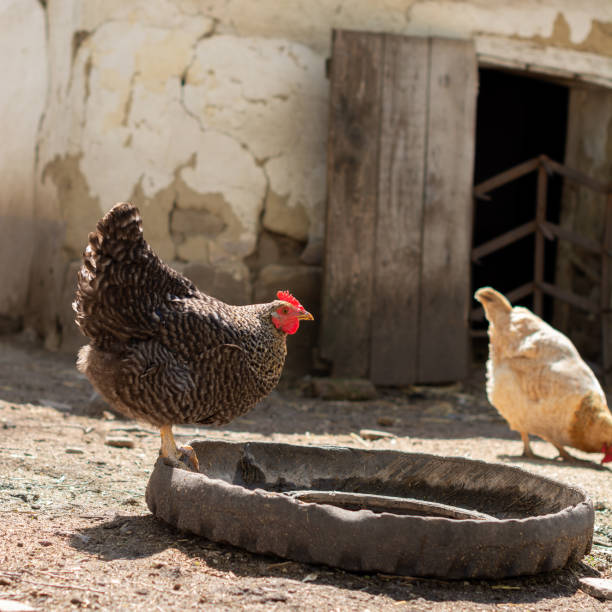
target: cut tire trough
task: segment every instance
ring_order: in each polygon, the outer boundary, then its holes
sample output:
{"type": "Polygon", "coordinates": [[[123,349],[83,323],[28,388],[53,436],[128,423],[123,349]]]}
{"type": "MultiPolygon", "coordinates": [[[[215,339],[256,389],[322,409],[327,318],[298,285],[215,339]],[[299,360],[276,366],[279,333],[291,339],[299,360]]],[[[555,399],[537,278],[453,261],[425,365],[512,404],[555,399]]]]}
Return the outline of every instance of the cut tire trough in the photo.
{"type": "Polygon", "coordinates": [[[200,474],[172,468],[159,459],[147,485],[146,500],[151,513],[177,528],[262,554],[272,554],[296,561],[329,565],[347,570],[442,578],[499,578],[550,571],[580,560],[591,548],[594,519],[593,503],[581,490],[518,468],[468,459],[385,450],[367,450],[339,447],[304,446],[262,442],[238,443],[211,440],[190,442],[200,461],[200,474]]]}

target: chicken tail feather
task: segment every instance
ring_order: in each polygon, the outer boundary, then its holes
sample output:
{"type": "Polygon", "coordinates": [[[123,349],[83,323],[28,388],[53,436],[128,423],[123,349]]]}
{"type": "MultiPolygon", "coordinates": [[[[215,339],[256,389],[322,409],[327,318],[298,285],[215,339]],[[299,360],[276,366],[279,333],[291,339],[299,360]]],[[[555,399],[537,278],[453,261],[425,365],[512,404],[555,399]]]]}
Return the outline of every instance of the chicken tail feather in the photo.
{"type": "Polygon", "coordinates": [[[114,206],[97,224],[96,231],[89,234],[88,243],[83,254],[83,263],[78,273],[76,296],[73,307],[76,313],[75,322],[82,332],[99,348],[107,349],[118,342],[149,338],[156,332],[159,325],[159,317],[156,313],[168,295],[183,297],[197,293],[196,287],[187,279],[164,264],[152,250],[143,237],[142,221],[138,208],[130,203],[122,202],[114,206]]]}
{"type": "Polygon", "coordinates": [[[94,247],[100,246],[103,241],[122,241],[137,241],[142,238],[142,220],[138,208],[130,203],[126,202],[122,202],[115,205],[97,224],[97,234],[93,233],[89,235],[90,245],[94,247]]]}
{"type": "Polygon", "coordinates": [[[494,321],[497,316],[510,313],[513,307],[506,297],[491,287],[482,287],[475,292],[474,298],[481,303],[485,311],[486,318],[490,321],[494,321]]]}

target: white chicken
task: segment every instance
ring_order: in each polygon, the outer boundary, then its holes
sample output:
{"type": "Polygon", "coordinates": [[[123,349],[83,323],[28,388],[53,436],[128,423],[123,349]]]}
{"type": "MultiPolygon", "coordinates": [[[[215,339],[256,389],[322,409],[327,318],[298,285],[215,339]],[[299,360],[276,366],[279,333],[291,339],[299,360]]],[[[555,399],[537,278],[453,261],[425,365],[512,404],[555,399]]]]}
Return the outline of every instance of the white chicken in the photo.
{"type": "Polygon", "coordinates": [[[612,417],[600,384],[569,339],[524,307],[513,307],[505,297],[491,287],[484,287],[475,292],[475,298],[483,305],[489,324],[489,359],[487,363],[487,394],[490,402],[507,421],[511,429],[520,432],[524,446],[523,456],[535,457],[530,447],[529,434],[536,435],[554,445],[564,460],[575,460],[563,447],[569,446],[586,452],[604,452],[602,463],[612,461],[612,417]]]}

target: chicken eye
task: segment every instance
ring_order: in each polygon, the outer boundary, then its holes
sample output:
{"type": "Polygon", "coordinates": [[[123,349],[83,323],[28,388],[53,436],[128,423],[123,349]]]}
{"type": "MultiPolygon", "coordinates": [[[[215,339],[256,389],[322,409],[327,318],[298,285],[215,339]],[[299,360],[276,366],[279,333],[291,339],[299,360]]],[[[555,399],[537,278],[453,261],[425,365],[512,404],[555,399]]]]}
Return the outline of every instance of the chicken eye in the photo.
{"type": "Polygon", "coordinates": [[[283,307],[282,310],[282,314],[284,315],[288,315],[289,313],[289,308],[287,307],[283,307]]]}

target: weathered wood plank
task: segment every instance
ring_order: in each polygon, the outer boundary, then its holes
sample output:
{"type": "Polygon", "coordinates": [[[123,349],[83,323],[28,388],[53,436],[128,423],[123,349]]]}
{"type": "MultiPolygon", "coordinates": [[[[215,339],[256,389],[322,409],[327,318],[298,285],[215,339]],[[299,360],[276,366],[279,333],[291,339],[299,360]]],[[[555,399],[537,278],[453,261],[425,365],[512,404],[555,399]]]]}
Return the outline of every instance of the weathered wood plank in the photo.
{"type": "Polygon", "coordinates": [[[536,157],[530,160],[521,163],[490,178],[474,186],[473,192],[475,197],[481,197],[498,188],[518,178],[535,170],[540,165],[540,159],[536,157]]]}
{"type": "MultiPolygon", "coordinates": [[[[612,91],[601,89],[586,89],[575,86],[570,88],[564,167],[547,160],[552,170],[560,172],[568,180],[564,180],[561,205],[560,226],[601,245],[605,226],[606,194],[601,192],[609,185],[612,174],[612,165],[604,149],[589,149],[589,143],[596,142],[601,134],[601,126],[607,125],[612,118],[612,91]]],[[[599,268],[601,261],[597,255],[583,250],[570,242],[560,241],[557,249],[555,277],[555,285],[570,292],[579,292],[585,295],[591,294],[600,282],[599,268]],[[590,279],[585,286],[584,274],[590,279]],[[595,270],[595,275],[587,270],[595,270]]],[[[574,341],[579,352],[595,361],[597,347],[592,341],[601,330],[599,320],[559,300],[553,300],[554,310],[553,324],[574,341]]]]}
{"type": "Polygon", "coordinates": [[[545,239],[541,229],[546,220],[547,206],[548,176],[545,168],[542,164],[538,169],[536,207],[536,221],[537,229],[535,237],[534,276],[534,283],[535,287],[533,305],[533,310],[535,314],[541,317],[543,316],[543,295],[541,287],[544,281],[545,251],[545,239]]]}
{"type": "Polygon", "coordinates": [[[477,69],[474,47],[471,41],[431,39],[428,134],[423,235],[423,256],[419,340],[419,380],[424,383],[465,378],[468,370],[469,346],[468,324],[470,275],[470,256],[472,229],[472,197],[477,69]]]}
{"type": "Polygon", "coordinates": [[[410,384],[417,380],[418,356],[417,352],[419,292],[421,260],[421,239],[426,128],[429,43],[427,39],[386,35],[384,39],[384,57],[379,155],[379,173],[373,308],[372,315],[371,380],[377,384],[396,385],[410,384]]]}
{"type": "Polygon", "coordinates": [[[557,162],[543,155],[541,157],[545,166],[552,171],[555,171],[576,184],[585,186],[597,192],[607,194],[611,188],[610,184],[596,179],[584,173],[557,162]]]}
{"type": "Polygon", "coordinates": [[[535,288],[540,290],[540,291],[572,305],[583,310],[591,313],[597,316],[600,312],[600,305],[586,298],[567,291],[556,286],[545,282],[540,282],[538,283],[534,283],[535,288]]]}
{"type": "Polygon", "coordinates": [[[606,250],[601,243],[577,233],[562,226],[547,221],[542,224],[543,231],[549,233],[553,238],[560,238],[580,247],[587,251],[594,253],[605,253],[609,256],[612,256],[612,250],[606,250]]]}
{"type": "Polygon", "coordinates": [[[324,279],[322,301],[323,314],[320,341],[321,355],[333,363],[333,375],[368,376],[370,361],[370,343],[375,237],[375,214],[378,184],[378,141],[383,43],[382,35],[358,32],[336,31],[334,35],[331,73],[330,117],[327,166],[328,194],[324,279]]]}
{"type": "Polygon", "coordinates": [[[535,221],[530,221],[507,232],[476,247],[472,251],[472,261],[476,262],[481,258],[521,239],[535,231],[537,226],[535,221]]]}

